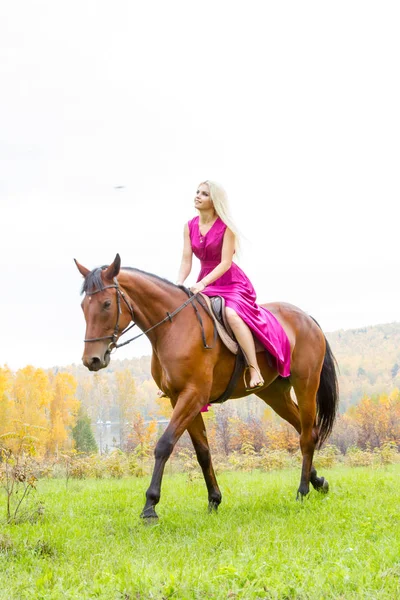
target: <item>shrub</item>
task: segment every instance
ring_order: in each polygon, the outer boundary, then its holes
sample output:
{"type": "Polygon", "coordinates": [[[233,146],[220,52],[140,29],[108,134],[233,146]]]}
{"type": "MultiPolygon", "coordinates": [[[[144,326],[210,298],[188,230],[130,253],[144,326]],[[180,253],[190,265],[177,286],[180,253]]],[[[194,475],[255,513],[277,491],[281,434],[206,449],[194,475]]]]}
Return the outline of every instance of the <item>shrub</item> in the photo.
{"type": "Polygon", "coordinates": [[[281,469],[285,468],[289,468],[293,466],[296,459],[295,455],[291,455],[286,450],[278,449],[274,450],[270,450],[267,448],[263,448],[261,453],[260,466],[264,469],[268,471],[281,469]]]}
{"type": "Polygon", "coordinates": [[[86,460],[82,458],[77,458],[70,463],[69,470],[69,476],[74,479],[78,479],[80,480],[85,479],[91,476],[91,470],[90,463],[86,460]]]}
{"type": "Polygon", "coordinates": [[[385,465],[392,464],[396,463],[400,461],[400,454],[397,449],[397,444],[393,441],[389,441],[382,444],[381,448],[375,448],[374,452],[379,456],[381,463],[385,465]]]}
{"type": "Polygon", "coordinates": [[[106,465],[102,457],[96,454],[93,454],[88,457],[87,462],[89,466],[90,473],[90,477],[93,477],[97,479],[103,479],[107,474],[107,470],[106,465]]]}
{"type": "Polygon", "coordinates": [[[365,466],[376,466],[380,462],[379,457],[375,454],[369,451],[362,450],[352,445],[348,450],[345,456],[344,461],[345,464],[352,467],[365,466]]]}
{"type": "Polygon", "coordinates": [[[332,445],[326,445],[325,447],[314,455],[314,464],[316,468],[329,468],[335,465],[339,462],[341,455],[340,451],[336,446],[332,445]]]}
{"type": "Polygon", "coordinates": [[[107,470],[109,474],[110,474],[112,478],[122,478],[125,473],[127,469],[127,462],[125,454],[120,450],[113,450],[106,460],[107,470]]]}
{"type": "Polygon", "coordinates": [[[16,522],[28,516],[32,511],[32,504],[28,500],[36,488],[38,469],[38,465],[33,459],[31,455],[24,452],[21,445],[17,454],[14,454],[10,449],[0,448],[0,486],[3,487],[6,493],[6,513],[7,523],[16,522]],[[22,514],[24,508],[24,514],[22,514]]]}

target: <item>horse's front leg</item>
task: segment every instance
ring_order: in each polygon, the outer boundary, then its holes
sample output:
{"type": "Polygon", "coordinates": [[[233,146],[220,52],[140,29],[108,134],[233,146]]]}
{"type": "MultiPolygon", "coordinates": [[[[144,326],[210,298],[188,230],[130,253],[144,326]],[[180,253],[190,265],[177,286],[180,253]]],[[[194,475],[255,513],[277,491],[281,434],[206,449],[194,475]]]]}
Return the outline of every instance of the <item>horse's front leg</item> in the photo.
{"type": "Polygon", "coordinates": [[[158,519],[155,509],[155,505],[160,501],[161,485],[165,465],[173,450],[175,445],[183,433],[187,428],[208,400],[193,387],[189,390],[185,390],[180,393],[174,408],[170,422],[157,444],[155,450],[155,464],[150,485],[146,493],[146,502],[140,517],[147,519],[158,519]]]}
{"type": "Polygon", "coordinates": [[[217,510],[222,498],[218,485],[212,464],[210,451],[203,418],[200,412],[194,419],[187,428],[195,450],[199,464],[202,469],[208,492],[209,511],[217,510]]]}

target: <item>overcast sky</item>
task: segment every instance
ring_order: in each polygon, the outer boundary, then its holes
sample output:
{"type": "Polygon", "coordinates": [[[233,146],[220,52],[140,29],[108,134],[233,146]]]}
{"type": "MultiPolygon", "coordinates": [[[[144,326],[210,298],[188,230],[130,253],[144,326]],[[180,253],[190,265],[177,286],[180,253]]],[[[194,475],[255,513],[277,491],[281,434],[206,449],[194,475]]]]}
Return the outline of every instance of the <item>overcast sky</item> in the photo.
{"type": "MultiPolygon", "coordinates": [[[[83,348],[84,327],[79,294],[81,278],[73,263],[74,256],[88,268],[111,262],[118,251],[123,263],[175,280],[180,262],[183,223],[194,215],[193,198],[198,183],[207,178],[219,180],[228,191],[236,220],[246,239],[241,265],[252,279],[260,302],[283,300],[296,304],[316,318],[326,332],[400,320],[399,250],[400,80],[400,6],[398,2],[309,2],[217,1],[39,1],[18,0],[0,3],[0,154],[1,256],[0,363],[16,369],[27,364],[46,367],[80,362],[83,348]]],[[[150,354],[150,344],[140,342],[118,351],[120,358],[150,354]]],[[[188,283],[195,280],[197,265],[188,283]]]]}

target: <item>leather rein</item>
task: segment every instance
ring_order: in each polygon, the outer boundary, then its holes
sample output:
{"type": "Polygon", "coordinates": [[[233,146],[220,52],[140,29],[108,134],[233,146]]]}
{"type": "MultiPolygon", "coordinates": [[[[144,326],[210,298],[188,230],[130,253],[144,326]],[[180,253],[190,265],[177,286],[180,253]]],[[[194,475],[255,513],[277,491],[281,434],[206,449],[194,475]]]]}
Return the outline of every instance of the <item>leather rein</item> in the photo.
{"type": "Polygon", "coordinates": [[[95,342],[105,340],[111,340],[106,351],[110,352],[126,345],[146,334],[168,321],[172,323],[172,318],[187,306],[191,304],[194,309],[201,328],[203,347],[206,349],[213,349],[217,336],[217,331],[215,323],[213,319],[214,333],[212,346],[207,345],[203,322],[197,307],[194,303],[196,301],[205,310],[208,315],[212,318],[207,306],[194,294],[182,286],[183,291],[190,297],[186,301],[171,313],[166,312],[166,317],[143,332],[129,339],[122,343],[117,344],[118,338],[126,333],[136,325],[133,308],[127,299],[116,278],[114,278],[114,284],[105,286],[101,289],[96,290],[90,293],[87,292],[85,295],[92,296],[107,289],[116,288],[117,316],[117,320],[112,335],[95,338],[84,339],[84,342],[95,342]],[[128,326],[120,333],[119,320],[122,313],[121,304],[121,298],[125,303],[131,316],[132,323],[128,326]]]}

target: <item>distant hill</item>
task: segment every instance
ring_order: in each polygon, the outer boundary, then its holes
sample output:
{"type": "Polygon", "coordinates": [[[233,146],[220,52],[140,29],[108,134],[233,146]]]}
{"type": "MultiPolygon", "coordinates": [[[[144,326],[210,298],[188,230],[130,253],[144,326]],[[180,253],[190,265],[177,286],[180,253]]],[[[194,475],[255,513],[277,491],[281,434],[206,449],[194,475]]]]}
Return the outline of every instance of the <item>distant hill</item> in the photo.
{"type": "Polygon", "coordinates": [[[340,367],[339,383],[340,387],[341,409],[343,411],[353,404],[357,403],[364,395],[372,396],[377,394],[390,392],[395,387],[400,388],[400,321],[392,323],[348,330],[340,330],[326,335],[340,367]]]}

